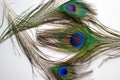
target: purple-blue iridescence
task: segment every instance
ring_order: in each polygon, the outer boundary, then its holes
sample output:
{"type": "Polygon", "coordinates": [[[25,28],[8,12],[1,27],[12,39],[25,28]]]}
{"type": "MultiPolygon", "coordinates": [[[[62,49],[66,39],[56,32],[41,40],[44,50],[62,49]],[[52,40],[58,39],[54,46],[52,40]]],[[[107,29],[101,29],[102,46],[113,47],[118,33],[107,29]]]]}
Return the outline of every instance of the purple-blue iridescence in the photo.
{"type": "Polygon", "coordinates": [[[68,4],[66,7],[67,10],[72,13],[75,13],[76,9],[76,6],[72,4],[68,4]]]}
{"type": "Polygon", "coordinates": [[[73,47],[77,48],[81,48],[84,44],[84,35],[80,32],[76,32],[72,34],[70,38],[70,42],[73,47]]]}
{"type": "Polygon", "coordinates": [[[68,72],[68,67],[66,66],[61,66],[58,70],[58,75],[63,77],[67,76],[68,72]]]}

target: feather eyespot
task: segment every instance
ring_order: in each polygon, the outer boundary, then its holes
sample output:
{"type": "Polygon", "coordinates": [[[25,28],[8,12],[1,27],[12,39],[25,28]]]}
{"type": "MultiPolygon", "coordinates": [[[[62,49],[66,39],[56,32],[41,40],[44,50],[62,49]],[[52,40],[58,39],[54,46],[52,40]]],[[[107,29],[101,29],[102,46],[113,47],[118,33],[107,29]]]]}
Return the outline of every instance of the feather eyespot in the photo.
{"type": "Polygon", "coordinates": [[[58,71],[58,75],[62,77],[63,77],[67,76],[68,72],[68,67],[66,66],[63,66],[59,67],[58,71]]]}
{"type": "Polygon", "coordinates": [[[84,35],[80,32],[76,32],[72,34],[70,38],[70,42],[73,47],[77,48],[81,48],[84,44],[84,35]]]}
{"type": "Polygon", "coordinates": [[[64,3],[64,4],[60,6],[60,10],[65,13],[69,15],[70,16],[79,18],[82,17],[86,16],[87,12],[87,10],[85,4],[81,2],[71,1],[73,2],[69,1],[71,2],[64,3]]]}
{"type": "Polygon", "coordinates": [[[67,6],[66,4],[66,8],[69,12],[74,13],[76,12],[76,6],[72,4],[68,4],[67,6]]]}

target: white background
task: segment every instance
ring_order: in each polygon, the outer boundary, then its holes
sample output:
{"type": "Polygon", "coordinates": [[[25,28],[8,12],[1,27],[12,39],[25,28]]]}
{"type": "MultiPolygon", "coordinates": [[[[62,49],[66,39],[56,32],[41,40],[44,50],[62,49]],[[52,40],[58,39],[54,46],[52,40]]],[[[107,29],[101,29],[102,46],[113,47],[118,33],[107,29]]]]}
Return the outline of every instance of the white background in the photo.
{"type": "MultiPolygon", "coordinates": [[[[10,39],[8,39],[8,40],[1,44],[0,45],[0,80],[32,80],[32,73],[31,66],[28,61],[25,57],[24,55],[15,54],[10,39]]],[[[120,31],[120,4],[119,0],[84,0],[87,1],[89,3],[91,3],[96,10],[98,14],[98,19],[104,24],[109,27],[120,31]]],[[[120,58],[116,58],[116,59],[109,60],[109,61],[105,63],[99,68],[95,67],[99,65],[100,64],[97,64],[99,60],[94,61],[92,65],[91,63],[91,69],[94,69],[94,72],[92,76],[94,80],[120,80],[120,58]]],[[[18,14],[32,6],[34,6],[37,2],[38,4],[40,0],[8,0],[8,4],[14,9],[17,14],[18,14]]],[[[0,22],[1,24],[2,14],[2,6],[0,3],[0,22]]],[[[38,78],[38,80],[42,80],[44,79],[38,78]]]]}

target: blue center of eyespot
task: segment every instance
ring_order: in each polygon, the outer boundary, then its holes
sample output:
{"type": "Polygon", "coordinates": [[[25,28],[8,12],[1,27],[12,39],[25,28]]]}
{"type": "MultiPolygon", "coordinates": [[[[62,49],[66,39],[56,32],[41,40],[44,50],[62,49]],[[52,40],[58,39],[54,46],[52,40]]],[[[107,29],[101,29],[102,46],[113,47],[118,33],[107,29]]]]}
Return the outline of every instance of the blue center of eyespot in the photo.
{"type": "Polygon", "coordinates": [[[59,67],[58,71],[58,75],[63,77],[67,76],[68,72],[68,67],[66,66],[62,66],[60,67],[59,67]]]}
{"type": "Polygon", "coordinates": [[[68,4],[66,7],[66,9],[70,12],[75,13],[76,9],[76,6],[72,4],[68,4]]]}
{"type": "Polygon", "coordinates": [[[83,33],[79,32],[76,32],[72,34],[70,38],[70,42],[73,47],[77,48],[81,48],[84,44],[84,37],[83,33]]]}

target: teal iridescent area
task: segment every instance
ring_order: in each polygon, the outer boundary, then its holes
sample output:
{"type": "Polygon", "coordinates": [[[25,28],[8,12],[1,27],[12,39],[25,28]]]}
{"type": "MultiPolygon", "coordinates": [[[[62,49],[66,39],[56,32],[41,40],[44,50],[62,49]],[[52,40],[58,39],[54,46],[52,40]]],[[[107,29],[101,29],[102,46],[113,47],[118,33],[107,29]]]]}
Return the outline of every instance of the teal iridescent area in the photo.
{"type": "Polygon", "coordinates": [[[70,2],[67,2],[60,6],[60,10],[63,12],[64,12],[73,17],[82,17],[86,16],[87,11],[84,3],[80,2],[72,1],[68,1],[70,2]]]}

